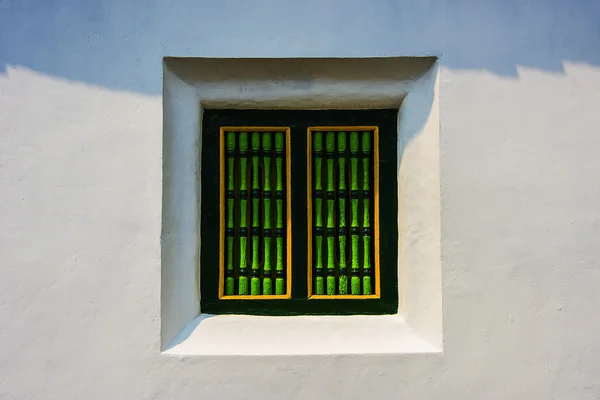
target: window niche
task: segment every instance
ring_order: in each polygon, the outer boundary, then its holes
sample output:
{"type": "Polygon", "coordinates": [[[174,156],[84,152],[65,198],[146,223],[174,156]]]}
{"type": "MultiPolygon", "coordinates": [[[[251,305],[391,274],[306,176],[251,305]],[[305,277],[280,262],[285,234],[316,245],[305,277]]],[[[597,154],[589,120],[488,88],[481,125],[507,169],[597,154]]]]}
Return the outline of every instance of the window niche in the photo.
{"type": "MultiPolygon", "coordinates": [[[[442,347],[441,276],[440,254],[439,133],[438,69],[435,57],[394,57],[390,58],[300,59],[234,59],[164,58],[163,113],[163,206],[161,242],[161,350],[168,354],[195,355],[253,355],[412,353],[440,352],[442,347]],[[217,205],[219,193],[203,188],[202,171],[205,167],[203,138],[207,132],[203,127],[212,110],[229,110],[248,111],[258,109],[297,112],[301,110],[337,110],[341,111],[399,109],[395,135],[385,134],[379,125],[379,140],[395,136],[393,178],[398,210],[390,214],[380,205],[380,220],[392,222],[397,232],[397,255],[394,260],[397,304],[389,315],[371,315],[359,310],[342,316],[330,311],[317,315],[215,315],[202,301],[208,289],[202,286],[203,278],[201,254],[207,248],[216,253],[216,269],[219,269],[218,242],[207,240],[201,236],[202,220],[212,215],[203,211],[206,191],[216,196],[217,205]],[[234,340],[241,331],[248,340],[234,340]]],[[[378,126],[378,122],[364,121],[355,123],[346,121],[312,121],[304,125],[301,137],[308,138],[308,127],[329,126],[378,126]]],[[[297,278],[293,269],[291,293],[302,293],[294,287],[304,279],[304,303],[335,304],[334,300],[308,299],[308,272],[306,268],[297,278]]],[[[290,142],[294,149],[294,123],[287,121],[248,121],[238,124],[222,124],[218,126],[252,125],[257,126],[291,127],[290,142]]],[[[291,175],[307,173],[300,165],[307,166],[307,144],[303,155],[291,156],[291,175]]],[[[291,184],[293,203],[308,202],[308,186],[291,184]]],[[[296,248],[307,247],[308,239],[308,216],[299,222],[293,221],[293,227],[304,224],[304,246],[293,243],[292,254],[297,255],[296,248]]],[[[216,212],[215,236],[219,236],[219,211],[216,212]]],[[[389,180],[380,175],[381,191],[389,180]]],[[[271,304],[293,300],[273,299],[271,304]]],[[[298,213],[306,214],[308,209],[307,204],[298,213]]],[[[382,299],[363,299],[362,303],[382,299]]],[[[297,314],[320,314],[302,311],[297,314]]],[[[232,304],[240,300],[227,300],[232,304]]]]}

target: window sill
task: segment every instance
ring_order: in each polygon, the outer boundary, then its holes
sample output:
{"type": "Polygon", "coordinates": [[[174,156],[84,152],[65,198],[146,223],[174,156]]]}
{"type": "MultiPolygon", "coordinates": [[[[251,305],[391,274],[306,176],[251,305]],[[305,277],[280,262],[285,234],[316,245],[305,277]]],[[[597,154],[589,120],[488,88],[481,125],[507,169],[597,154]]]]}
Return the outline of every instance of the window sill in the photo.
{"type": "Polygon", "coordinates": [[[213,315],[203,314],[190,322],[164,353],[172,355],[209,356],[224,355],[233,356],[322,355],[358,354],[395,354],[438,353],[442,350],[433,346],[417,335],[399,315],[363,316],[310,316],[276,317],[233,315],[213,315]]]}

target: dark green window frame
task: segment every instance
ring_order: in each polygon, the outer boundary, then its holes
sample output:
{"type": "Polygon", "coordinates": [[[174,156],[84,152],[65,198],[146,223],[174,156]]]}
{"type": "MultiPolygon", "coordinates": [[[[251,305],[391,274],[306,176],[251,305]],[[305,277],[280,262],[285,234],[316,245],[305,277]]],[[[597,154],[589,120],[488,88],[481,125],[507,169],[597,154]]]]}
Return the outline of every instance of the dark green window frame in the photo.
{"type": "Polygon", "coordinates": [[[364,314],[395,314],[398,307],[398,272],[397,256],[398,252],[397,209],[397,109],[370,110],[214,110],[204,110],[202,125],[200,276],[201,309],[203,313],[216,314],[285,315],[341,315],[364,314]],[[291,159],[291,249],[291,277],[291,294],[290,298],[259,299],[224,299],[219,295],[220,257],[219,250],[222,238],[218,233],[221,222],[220,206],[221,149],[220,137],[224,126],[273,126],[290,128],[289,152],[291,159]],[[309,225],[307,214],[308,202],[307,196],[309,127],[322,127],[325,132],[328,126],[372,126],[378,128],[379,180],[379,274],[380,284],[377,298],[353,298],[349,297],[328,299],[309,297],[308,266],[308,229],[315,229],[309,225]]]}

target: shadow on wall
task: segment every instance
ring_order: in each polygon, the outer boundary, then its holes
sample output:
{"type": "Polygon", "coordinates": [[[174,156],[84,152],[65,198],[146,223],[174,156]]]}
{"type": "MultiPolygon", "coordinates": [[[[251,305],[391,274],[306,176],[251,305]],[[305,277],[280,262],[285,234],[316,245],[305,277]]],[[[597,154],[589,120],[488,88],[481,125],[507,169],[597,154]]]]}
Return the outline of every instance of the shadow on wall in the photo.
{"type": "Polygon", "coordinates": [[[162,56],[211,57],[358,57],[369,56],[428,55],[441,56],[440,65],[454,69],[479,69],[506,76],[517,77],[517,65],[563,73],[563,62],[568,61],[600,65],[600,2],[596,0],[540,0],[535,2],[484,0],[477,2],[457,0],[437,1],[382,0],[377,2],[324,0],[267,2],[255,1],[179,1],[176,7],[166,0],[91,0],[51,0],[35,2],[12,0],[0,0],[0,76],[7,73],[9,66],[21,66],[46,74],[114,89],[158,95],[162,92],[162,56]]]}

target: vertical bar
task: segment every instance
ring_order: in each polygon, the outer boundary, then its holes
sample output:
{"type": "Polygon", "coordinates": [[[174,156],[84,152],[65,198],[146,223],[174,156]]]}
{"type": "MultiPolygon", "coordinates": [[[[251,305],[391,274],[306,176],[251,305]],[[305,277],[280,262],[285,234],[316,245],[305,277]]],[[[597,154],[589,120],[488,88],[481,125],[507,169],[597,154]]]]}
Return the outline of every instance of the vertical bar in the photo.
{"type": "Polygon", "coordinates": [[[263,294],[268,295],[272,295],[271,247],[271,191],[271,180],[270,165],[272,145],[270,132],[264,132],[262,139],[264,174],[264,187],[263,196],[264,218],[264,228],[263,232],[264,242],[263,294]]]}
{"type": "Polygon", "coordinates": [[[334,257],[335,232],[334,219],[334,208],[335,198],[333,173],[334,165],[335,136],[334,132],[326,132],[326,139],[327,175],[327,228],[326,232],[327,252],[327,295],[336,295],[336,283],[334,257]]]}
{"type": "Polygon", "coordinates": [[[351,288],[351,294],[356,295],[360,295],[359,260],[358,248],[359,242],[358,208],[359,197],[358,184],[358,155],[359,139],[358,132],[350,132],[350,150],[351,172],[350,192],[351,202],[351,288]]]}
{"type": "Polygon", "coordinates": [[[374,264],[374,285],[373,292],[377,295],[381,295],[381,276],[380,271],[381,267],[380,262],[380,247],[379,226],[380,222],[379,197],[379,135],[379,130],[376,126],[373,132],[372,152],[373,156],[373,180],[372,184],[373,188],[373,198],[372,203],[373,209],[373,236],[372,240],[373,244],[373,252],[374,256],[372,261],[374,264]]]}
{"type": "Polygon", "coordinates": [[[248,139],[247,132],[240,132],[239,136],[240,160],[240,177],[239,181],[240,209],[239,234],[240,255],[239,270],[239,280],[238,295],[248,295],[247,258],[247,238],[248,234],[247,227],[247,200],[248,196],[247,179],[247,161],[248,139]]]}
{"type": "Polygon", "coordinates": [[[345,217],[346,209],[346,190],[345,173],[346,151],[346,132],[338,132],[338,163],[339,175],[338,192],[339,214],[338,232],[339,250],[339,294],[344,295],[348,293],[348,280],[346,266],[346,228],[347,230],[345,217]]]}
{"type": "Polygon", "coordinates": [[[251,295],[260,295],[260,286],[259,253],[260,231],[260,200],[261,196],[259,175],[260,133],[258,132],[253,132],[251,136],[252,164],[252,189],[251,193],[252,201],[252,225],[251,229],[252,243],[252,262],[251,295]]]}
{"type": "Polygon", "coordinates": [[[371,277],[370,254],[371,229],[369,216],[370,206],[370,200],[371,194],[370,190],[369,165],[369,157],[371,149],[370,136],[372,132],[362,132],[362,150],[363,172],[363,197],[363,269],[363,294],[367,295],[371,294],[371,277]]]}
{"type": "Polygon", "coordinates": [[[323,236],[322,205],[322,185],[321,181],[322,169],[322,159],[323,141],[322,132],[315,132],[313,137],[314,145],[314,162],[315,166],[314,171],[314,193],[315,231],[314,235],[315,239],[316,260],[315,275],[315,294],[320,295],[325,294],[324,285],[322,256],[323,236]]]}
{"type": "Polygon", "coordinates": [[[227,205],[226,227],[227,253],[226,279],[225,292],[226,295],[234,295],[235,286],[234,269],[234,241],[235,227],[234,218],[235,196],[235,181],[234,174],[235,152],[235,146],[236,138],[235,132],[226,132],[227,168],[227,193],[226,191],[227,205]]]}
{"type": "Polygon", "coordinates": [[[278,295],[285,294],[285,281],[284,258],[284,236],[283,211],[285,195],[283,183],[283,175],[284,143],[284,132],[276,132],[275,137],[276,176],[276,294],[278,295]]]}
{"type": "Polygon", "coordinates": [[[285,207],[285,216],[286,220],[285,227],[285,243],[286,249],[285,274],[288,278],[286,284],[285,294],[289,297],[291,297],[292,289],[291,285],[292,283],[292,250],[291,246],[292,242],[291,199],[291,155],[290,132],[290,128],[287,128],[282,134],[283,139],[285,142],[285,148],[284,152],[285,156],[284,172],[285,186],[285,196],[286,202],[285,207]]]}

